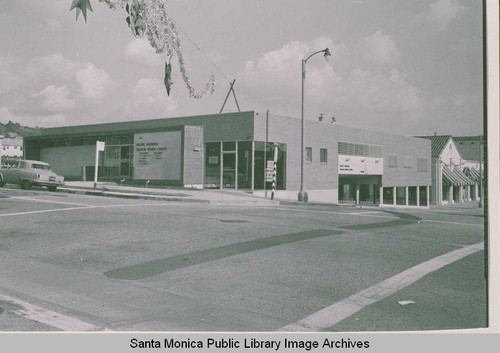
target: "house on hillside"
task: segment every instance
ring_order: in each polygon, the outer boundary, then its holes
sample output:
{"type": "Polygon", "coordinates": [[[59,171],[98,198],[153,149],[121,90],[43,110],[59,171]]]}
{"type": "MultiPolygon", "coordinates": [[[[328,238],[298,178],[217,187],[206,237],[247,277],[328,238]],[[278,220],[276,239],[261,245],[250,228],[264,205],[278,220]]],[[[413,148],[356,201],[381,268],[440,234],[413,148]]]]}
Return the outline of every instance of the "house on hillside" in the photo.
{"type": "Polygon", "coordinates": [[[451,204],[478,200],[479,196],[478,178],[470,177],[467,173],[473,165],[463,158],[455,142],[454,138],[450,135],[435,135],[431,136],[417,136],[420,138],[430,140],[431,144],[432,165],[431,170],[432,185],[431,190],[431,204],[441,205],[446,204],[451,204]]]}
{"type": "Polygon", "coordinates": [[[17,135],[18,134],[9,133],[5,135],[0,135],[0,157],[2,162],[8,159],[19,159],[23,157],[23,138],[17,135]]]}

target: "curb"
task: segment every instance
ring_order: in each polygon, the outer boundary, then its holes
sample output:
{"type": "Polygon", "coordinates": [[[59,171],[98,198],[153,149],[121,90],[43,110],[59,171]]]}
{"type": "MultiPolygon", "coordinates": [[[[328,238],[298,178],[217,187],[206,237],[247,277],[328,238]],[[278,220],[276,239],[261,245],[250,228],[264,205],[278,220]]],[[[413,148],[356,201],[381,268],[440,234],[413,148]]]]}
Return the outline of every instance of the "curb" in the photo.
{"type": "Polygon", "coordinates": [[[97,191],[80,189],[68,188],[58,188],[59,191],[74,194],[86,195],[93,196],[110,197],[130,199],[141,199],[161,201],[179,202],[192,203],[210,203],[210,200],[194,199],[188,199],[184,198],[163,196],[147,194],[123,193],[107,191],[97,191]]]}
{"type": "Polygon", "coordinates": [[[279,201],[271,201],[263,200],[249,201],[245,200],[237,201],[230,201],[212,200],[189,198],[185,198],[166,196],[147,194],[140,194],[128,192],[98,191],[74,188],[61,187],[57,189],[62,192],[73,194],[87,195],[92,196],[111,197],[129,199],[139,199],[170,202],[189,203],[207,204],[216,205],[248,206],[278,206],[280,205],[279,201]]]}

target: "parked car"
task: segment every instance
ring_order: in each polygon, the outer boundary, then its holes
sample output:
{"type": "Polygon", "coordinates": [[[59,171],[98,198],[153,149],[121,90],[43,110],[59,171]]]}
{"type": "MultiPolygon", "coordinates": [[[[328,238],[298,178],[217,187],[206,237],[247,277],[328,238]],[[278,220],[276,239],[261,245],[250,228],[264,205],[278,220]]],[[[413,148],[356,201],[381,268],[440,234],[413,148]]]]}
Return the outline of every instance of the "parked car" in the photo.
{"type": "Polygon", "coordinates": [[[8,183],[21,185],[21,188],[30,190],[34,186],[46,186],[51,191],[56,191],[57,187],[64,185],[64,177],[59,175],[52,171],[50,165],[44,162],[31,160],[20,160],[11,165],[0,167],[0,187],[2,187],[8,183]]]}

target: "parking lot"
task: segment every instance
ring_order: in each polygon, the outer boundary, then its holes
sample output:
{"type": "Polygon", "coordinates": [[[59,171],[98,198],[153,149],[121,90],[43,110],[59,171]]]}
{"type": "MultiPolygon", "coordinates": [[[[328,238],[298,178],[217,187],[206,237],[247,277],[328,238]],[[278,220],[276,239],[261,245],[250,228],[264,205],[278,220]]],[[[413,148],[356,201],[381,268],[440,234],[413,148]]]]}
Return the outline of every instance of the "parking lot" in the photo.
{"type": "Polygon", "coordinates": [[[0,331],[131,331],[372,331],[476,328],[486,326],[486,283],[484,277],[483,225],[482,210],[473,205],[423,210],[398,210],[368,209],[334,206],[310,206],[290,205],[253,207],[241,205],[219,205],[110,198],[7,187],[0,190],[0,262],[0,331]]]}

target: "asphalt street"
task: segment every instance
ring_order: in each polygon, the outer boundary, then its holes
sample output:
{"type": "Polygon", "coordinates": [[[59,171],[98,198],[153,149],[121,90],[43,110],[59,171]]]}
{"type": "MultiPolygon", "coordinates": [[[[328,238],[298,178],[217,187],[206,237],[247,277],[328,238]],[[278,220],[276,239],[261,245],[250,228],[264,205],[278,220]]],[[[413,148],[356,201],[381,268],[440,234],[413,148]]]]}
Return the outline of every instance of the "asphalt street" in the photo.
{"type": "Polygon", "coordinates": [[[482,210],[472,206],[413,210],[360,209],[351,207],[282,205],[265,207],[186,203],[110,198],[4,187],[0,193],[0,331],[278,331],[282,330],[365,331],[393,331],[478,328],[486,326],[486,284],[483,271],[483,225],[482,210]]]}

